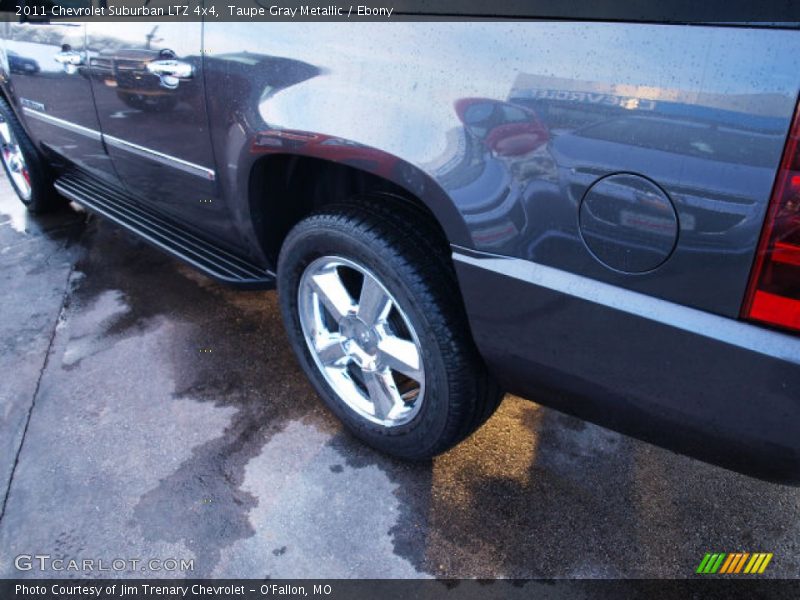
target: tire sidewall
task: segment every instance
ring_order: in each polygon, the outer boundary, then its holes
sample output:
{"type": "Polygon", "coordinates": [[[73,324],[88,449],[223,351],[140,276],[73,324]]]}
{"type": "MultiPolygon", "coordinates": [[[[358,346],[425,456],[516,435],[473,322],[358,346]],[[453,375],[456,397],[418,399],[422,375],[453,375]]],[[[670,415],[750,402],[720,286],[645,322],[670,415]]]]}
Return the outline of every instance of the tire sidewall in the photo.
{"type": "Polygon", "coordinates": [[[278,287],[282,314],[294,350],[315,388],[327,405],[355,434],[369,443],[383,447],[391,443],[390,453],[412,457],[425,454],[425,446],[431,444],[448,425],[448,380],[442,353],[425,309],[419,305],[404,279],[408,265],[385,243],[371,245],[353,234],[357,231],[330,223],[323,226],[318,222],[312,227],[302,225],[289,236],[280,256],[278,272],[278,287]],[[301,327],[298,308],[298,290],[301,277],[306,267],[315,259],[330,255],[346,258],[369,269],[395,297],[412,325],[420,342],[425,373],[425,392],[419,412],[408,424],[387,428],[371,422],[357,414],[342,401],[326,381],[310,352],[301,327]]]}

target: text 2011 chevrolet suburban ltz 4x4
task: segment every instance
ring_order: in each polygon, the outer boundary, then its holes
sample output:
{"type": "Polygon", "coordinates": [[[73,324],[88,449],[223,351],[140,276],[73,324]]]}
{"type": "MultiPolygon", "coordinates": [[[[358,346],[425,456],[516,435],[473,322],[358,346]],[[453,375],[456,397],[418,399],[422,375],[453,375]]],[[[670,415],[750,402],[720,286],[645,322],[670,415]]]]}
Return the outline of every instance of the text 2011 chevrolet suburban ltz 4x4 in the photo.
{"type": "Polygon", "coordinates": [[[50,22],[2,23],[1,111],[2,164],[22,202],[35,213],[71,200],[119,224],[219,281],[250,288],[277,288],[290,343],[323,401],[357,437],[382,451],[412,460],[436,455],[464,439],[492,414],[506,391],[709,461],[779,481],[800,483],[800,117],[800,31],[785,28],[562,21],[337,23],[50,22]]]}

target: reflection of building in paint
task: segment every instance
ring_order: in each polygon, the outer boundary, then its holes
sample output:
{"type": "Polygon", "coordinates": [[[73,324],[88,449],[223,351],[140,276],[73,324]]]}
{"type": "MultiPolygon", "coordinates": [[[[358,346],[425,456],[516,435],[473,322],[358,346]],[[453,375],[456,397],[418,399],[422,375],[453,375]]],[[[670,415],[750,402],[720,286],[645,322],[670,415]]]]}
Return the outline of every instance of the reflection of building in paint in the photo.
{"type": "Polygon", "coordinates": [[[729,94],[702,92],[695,90],[584,81],[522,73],[516,77],[508,101],[535,108],[551,130],[576,129],[602,119],[625,115],[631,112],[657,113],[665,117],[674,117],[769,133],[781,132],[785,125],[785,97],[779,94],[760,93],[755,103],[753,94],[729,94]]]}
{"type": "MultiPolygon", "coordinates": [[[[576,270],[581,269],[584,246],[576,229],[578,207],[588,188],[600,178],[618,172],[638,173],[657,183],[675,204],[681,235],[681,253],[696,252],[726,256],[750,246],[751,224],[761,218],[761,205],[741,191],[771,183],[786,133],[785,98],[774,94],[726,95],[650,86],[621,85],[519,74],[505,99],[467,98],[457,101],[454,107],[463,125],[447,133],[445,153],[425,167],[455,202],[469,228],[475,247],[505,254],[518,254],[546,264],[565,264],[563,256],[574,257],[576,270]],[[528,139],[541,139],[541,143],[527,144],[528,139]]],[[[607,216],[615,227],[635,227],[653,236],[664,223],[637,208],[638,196],[629,202],[614,202],[619,210],[607,216]]]]}

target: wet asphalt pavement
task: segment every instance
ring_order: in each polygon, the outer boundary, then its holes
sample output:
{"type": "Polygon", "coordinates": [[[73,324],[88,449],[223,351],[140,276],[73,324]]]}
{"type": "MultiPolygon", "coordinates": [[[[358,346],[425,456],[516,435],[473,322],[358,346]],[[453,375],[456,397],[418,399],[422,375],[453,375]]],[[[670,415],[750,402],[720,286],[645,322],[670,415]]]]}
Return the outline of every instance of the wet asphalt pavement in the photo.
{"type": "Polygon", "coordinates": [[[88,572],[86,576],[303,577],[690,577],[706,551],[775,552],[766,576],[800,577],[800,489],[766,483],[691,460],[510,396],[477,435],[432,462],[412,464],[395,461],[364,447],[348,435],[319,402],[288,348],[274,292],[241,292],[218,285],[108,223],[68,209],[45,218],[27,217],[3,177],[0,183],[0,469],[0,577],[79,576],[52,570],[17,571],[14,556],[39,553],[66,559],[194,559],[194,571],[153,571],[88,572]]]}

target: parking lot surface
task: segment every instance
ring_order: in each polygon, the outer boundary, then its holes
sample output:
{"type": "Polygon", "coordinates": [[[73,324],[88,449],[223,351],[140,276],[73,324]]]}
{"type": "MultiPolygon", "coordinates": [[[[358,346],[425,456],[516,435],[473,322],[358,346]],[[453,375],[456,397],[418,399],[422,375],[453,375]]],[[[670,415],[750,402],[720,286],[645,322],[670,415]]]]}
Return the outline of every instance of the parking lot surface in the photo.
{"type": "Polygon", "coordinates": [[[397,578],[420,577],[691,577],[706,552],[774,552],[766,577],[800,576],[800,490],[746,477],[689,459],[510,396],[487,424],[462,445],[430,462],[404,463],[376,453],[349,436],[323,406],[297,366],[281,324],[275,292],[242,292],[217,285],[109,223],[70,209],[40,219],[27,216],[3,177],[0,183],[0,491],[0,577],[87,576],[397,578]],[[112,572],[18,571],[14,557],[36,554],[68,559],[143,561],[112,572]],[[192,570],[147,569],[150,560],[192,560],[192,570]]]}

